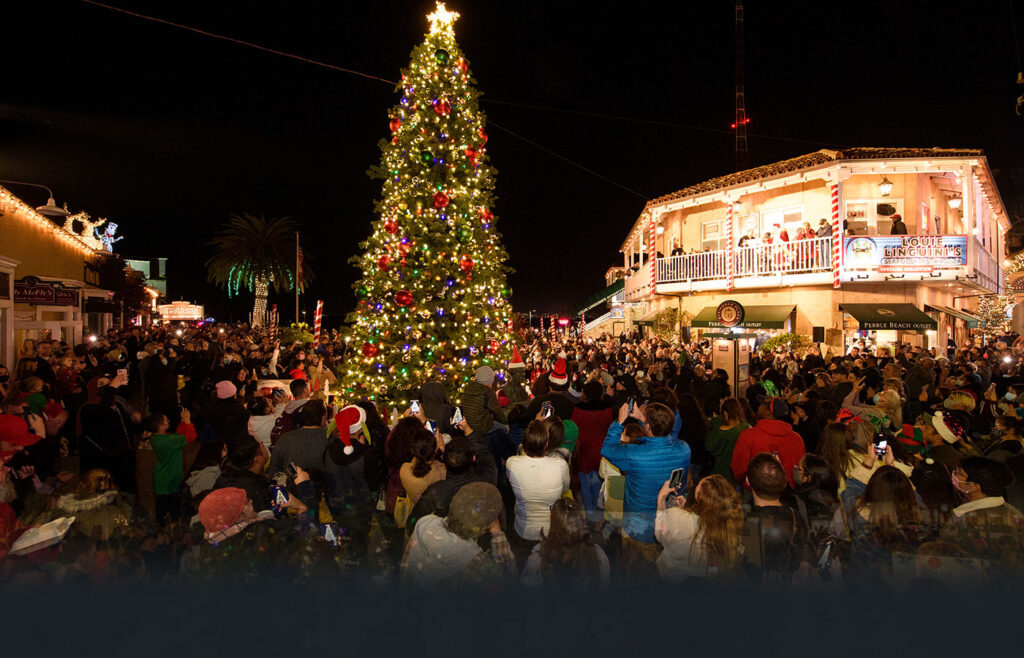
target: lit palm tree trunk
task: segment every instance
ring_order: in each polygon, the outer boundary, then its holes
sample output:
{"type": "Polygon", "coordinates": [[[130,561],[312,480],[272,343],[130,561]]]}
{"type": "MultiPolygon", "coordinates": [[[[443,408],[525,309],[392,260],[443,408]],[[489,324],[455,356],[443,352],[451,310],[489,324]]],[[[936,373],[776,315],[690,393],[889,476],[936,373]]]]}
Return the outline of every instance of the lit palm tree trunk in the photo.
{"type": "Polygon", "coordinates": [[[251,325],[254,329],[265,325],[268,294],[268,283],[266,278],[261,276],[256,279],[254,288],[255,290],[255,299],[251,325]]]}

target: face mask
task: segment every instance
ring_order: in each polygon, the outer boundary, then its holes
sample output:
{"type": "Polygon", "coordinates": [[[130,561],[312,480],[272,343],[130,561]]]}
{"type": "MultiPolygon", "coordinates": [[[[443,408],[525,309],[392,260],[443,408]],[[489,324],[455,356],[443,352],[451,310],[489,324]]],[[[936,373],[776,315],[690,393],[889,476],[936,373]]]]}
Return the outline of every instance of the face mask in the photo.
{"type": "Polygon", "coordinates": [[[873,403],[873,404],[877,405],[878,404],[880,399],[880,395],[879,394],[875,394],[872,399],[873,403]]]}
{"type": "Polygon", "coordinates": [[[956,475],[952,475],[951,480],[953,485],[956,490],[962,493],[966,494],[969,493],[960,487],[961,481],[956,475]]]}
{"type": "Polygon", "coordinates": [[[1004,399],[1009,402],[1012,402],[1016,400],[1017,396],[1017,395],[1010,392],[1008,392],[1004,395],[1004,399]]]}

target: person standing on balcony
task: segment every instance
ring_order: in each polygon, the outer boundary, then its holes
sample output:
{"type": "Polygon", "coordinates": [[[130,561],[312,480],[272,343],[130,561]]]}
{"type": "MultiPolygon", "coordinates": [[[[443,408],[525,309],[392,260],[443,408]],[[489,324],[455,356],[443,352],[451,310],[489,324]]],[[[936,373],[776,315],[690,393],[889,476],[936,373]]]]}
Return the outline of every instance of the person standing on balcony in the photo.
{"type": "Polygon", "coordinates": [[[895,213],[892,217],[892,223],[890,235],[907,235],[907,229],[906,225],[903,221],[901,215],[895,213]]]}
{"type": "Polygon", "coordinates": [[[821,218],[819,221],[819,225],[815,234],[819,238],[825,237],[829,237],[832,232],[832,228],[829,222],[826,218],[821,218]]]}

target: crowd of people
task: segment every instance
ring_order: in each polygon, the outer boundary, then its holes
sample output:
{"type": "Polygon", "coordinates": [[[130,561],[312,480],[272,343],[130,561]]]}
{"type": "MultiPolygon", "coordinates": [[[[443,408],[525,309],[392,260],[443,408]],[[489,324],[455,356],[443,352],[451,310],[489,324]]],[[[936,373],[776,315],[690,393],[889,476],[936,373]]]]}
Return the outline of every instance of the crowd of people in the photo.
{"type": "Polygon", "coordinates": [[[970,343],[941,354],[910,345],[851,350],[844,354],[760,350],[751,356],[748,381],[737,392],[726,371],[712,367],[708,342],[671,343],[636,333],[587,339],[531,330],[518,337],[511,361],[502,373],[482,365],[461,391],[428,380],[402,409],[343,396],[334,371],[350,356],[338,332],[328,332],[319,346],[296,341],[284,346],[267,330],[209,324],[199,327],[130,328],[70,346],[55,340],[25,341],[12,372],[0,365],[0,582],[20,584],[282,580],[286,582],[354,578],[385,587],[564,585],[597,592],[619,584],[700,582],[788,588],[899,587],[969,581],[996,587],[1018,582],[1024,566],[1024,414],[1024,339],[1011,336],[970,343]]]}

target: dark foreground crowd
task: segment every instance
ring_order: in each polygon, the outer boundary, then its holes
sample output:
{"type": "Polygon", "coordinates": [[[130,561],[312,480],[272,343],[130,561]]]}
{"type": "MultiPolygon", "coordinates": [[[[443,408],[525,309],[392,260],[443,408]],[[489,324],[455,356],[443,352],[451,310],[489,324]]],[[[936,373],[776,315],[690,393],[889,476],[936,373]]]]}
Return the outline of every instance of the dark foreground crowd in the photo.
{"type": "Polygon", "coordinates": [[[912,347],[851,350],[849,354],[762,352],[752,356],[748,386],[735,397],[727,372],[711,368],[708,344],[671,345],[633,335],[586,340],[531,332],[523,338],[504,374],[482,366],[460,392],[425,381],[410,408],[393,409],[339,395],[335,370],[349,355],[340,336],[330,333],[321,345],[281,344],[269,334],[242,326],[208,325],[197,328],[130,329],[71,346],[55,341],[26,342],[12,371],[0,365],[0,584],[30,585],[204,582],[311,582],[350,578],[385,587],[483,587],[563,585],[596,591],[620,584],[694,582],[819,589],[872,584],[898,588],[963,583],[1003,588],[1018,584],[1024,569],[1024,399],[1023,340],[1011,336],[949,350],[947,355],[912,347]]]}

